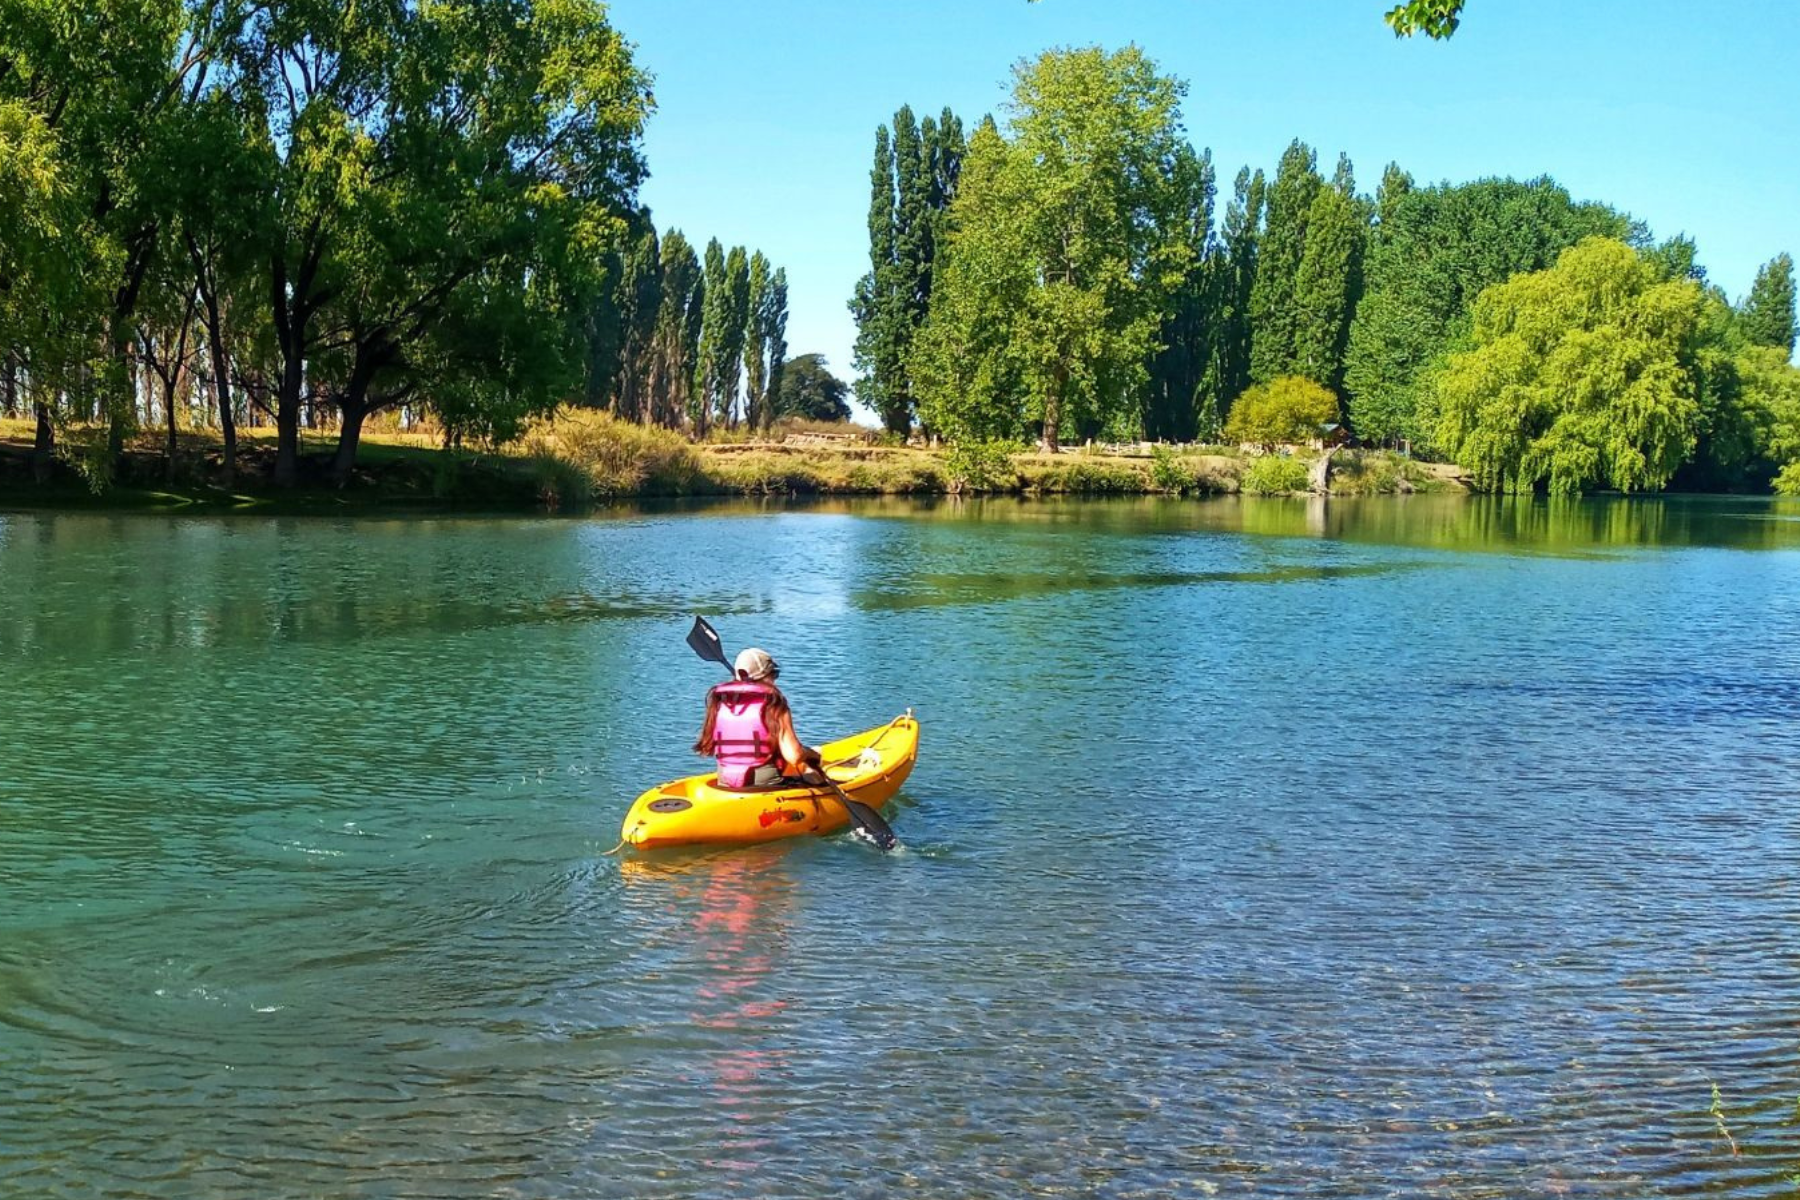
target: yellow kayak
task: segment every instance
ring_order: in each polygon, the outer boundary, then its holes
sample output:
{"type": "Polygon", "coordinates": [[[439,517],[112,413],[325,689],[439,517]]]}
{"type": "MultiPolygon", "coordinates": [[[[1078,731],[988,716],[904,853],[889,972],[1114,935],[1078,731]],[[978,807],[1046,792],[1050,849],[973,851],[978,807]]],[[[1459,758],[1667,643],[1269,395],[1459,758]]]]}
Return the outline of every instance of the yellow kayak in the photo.
{"type": "MultiPolygon", "coordinates": [[[[747,844],[806,834],[829,834],[851,822],[846,808],[830,788],[799,785],[741,791],[718,788],[716,772],[672,781],[646,791],[635,801],[625,819],[621,835],[625,843],[641,849],[700,844],[747,844]]],[[[889,723],[819,747],[828,776],[854,800],[878,810],[897,793],[909,775],[917,755],[919,728],[910,711],[889,723]]]]}

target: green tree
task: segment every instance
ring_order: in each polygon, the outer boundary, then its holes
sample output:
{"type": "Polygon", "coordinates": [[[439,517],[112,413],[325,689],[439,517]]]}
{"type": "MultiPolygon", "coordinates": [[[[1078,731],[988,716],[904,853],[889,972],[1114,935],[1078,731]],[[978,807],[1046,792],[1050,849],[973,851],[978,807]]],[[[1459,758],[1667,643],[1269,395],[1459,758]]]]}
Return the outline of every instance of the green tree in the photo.
{"type": "Polygon", "coordinates": [[[679,230],[671,230],[662,240],[660,258],[661,289],[650,349],[646,401],[642,419],[647,423],[676,429],[695,407],[693,399],[699,368],[699,341],[704,318],[705,283],[701,264],[689,242],[679,230]]]}
{"type": "Polygon", "coordinates": [[[1629,491],[1661,489],[1694,449],[1701,410],[1696,355],[1702,333],[1703,291],[1693,280],[1662,280],[1656,267],[1620,241],[1594,237],[1563,253],[1553,268],[1518,276],[1484,291],[1475,304],[1469,350],[1452,354],[1436,380],[1439,443],[1489,489],[1529,490],[1543,484],[1553,494],[1575,494],[1602,485],[1629,491]]]}
{"type": "Polygon", "coordinates": [[[721,333],[721,355],[717,363],[718,374],[715,383],[715,415],[730,428],[736,429],[739,413],[739,388],[750,318],[750,284],[748,258],[744,247],[736,246],[726,255],[725,274],[726,305],[724,327],[721,333]]]}
{"type": "Polygon", "coordinates": [[[762,355],[767,364],[767,381],[752,420],[761,428],[767,431],[776,417],[787,367],[786,327],[788,316],[788,287],[785,269],[777,267],[756,311],[757,333],[762,355]]]}
{"type": "Polygon", "coordinates": [[[579,331],[607,278],[596,267],[627,242],[642,170],[638,139],[648,104],[647,83],[594,0],[545,0],[502,7],[461,0],[418,6],[338,5],[321,0],[297,0],[259,10],[247,29],[241,54],[257,85],[250,107],[267,115],[264,148],[276,216],[266,284],[282,366],[277,391],[278,483],[295,482],[301,401],[335,403],[343,419],[336,469],[345,471],[366,414],[404,401],[444,402],[446,420],[475,430],[513,427],[524,408],[545,408],[574,388],[580,372],[579,331]],[[457,386],[454,402],[432,393],[452,364],[483,375],[482,386],[457,386]]]}
{"type": "Polygon", "coordinates": [[[894,433],[910,429],[916,409],[915,389],[908,365],[911,348],[928,311],[946,210],[954,198],[965,148],[961,122],[947,107],[939,118],[916,122],[909,105],[895,113],[891,140],[886,125],[877,129],[869,218],[871,269],[859,282],[850,306],[859,326],[854,361],[859,373],[857,393],[894,433]]]}
{"type": "Polygon", "coordinates": [[[1216,432],[1231,401],[1250,387],[1253,331],[1250,319],[1250,300],[1257,272],[1259,243],[1266,191],[1263,173],[1242,168],[1235,179],[1233,199],[1228,205],[1210,264],[1215,302],[1211,363],[1202,380],[1197,432],[1206,437],[1216,432]]]}
{"type": "Polygon", "coordinates": [[[1390,162],[1385,169],[1377,192],[1371,246],[1379,244],[1394,218],[1400,202],[1414,190],[1414,182],[1410,174],[1404,171],[1397,162],[1390,162]]]}
{"type": "Polygon", "coordinates": [[[1285,376],[1252,387],[1235,401],[1224,430],[1226,440],[1233,442],[1254,444],[1269,448],[1284,444],[1303,444],[1320,436],[1322,426],[1338,420],[1339,408],[1337,397],[1318,382],[1298,376],[1285,376]]]}
{"type": "Polygon", "coordinates": [[[1139,49],[1130,47],[1110,55],[1098,48],[1050,52],[1016,69],[1007,140],[985,125],[972,140],[952,213],[954,232],[921,343],[911,357],[927,422],[960,438],[1006,436],[1035,423],[1044,448],[1054,451],[1065,427],[1095,427],[1130,414],[1130,400],[1142,383],[1166,296],[1183,278],[1194,252],[1184,225],[1188,206],[1177,172],[1182,84],[1159,74],[1139,49]]]}
{"type": "Polygon", "coordinates": [[[782,375],[775,408],[779,415],[794,416],[823,421],[847,421],[851,415],[848,403],[849,387],[830,372],[826,365],[824,355],[809,353],[789,361],[782,375]]]}
{"type": "Polygon", "coordinates": [[[1321,381],[1334,391],[1341,390],[1344,358],[1350,323],[1362,290],[1362,264],[1368,229],[1368,211],[1355,194],[1347,159],[1341,159],[1336,183],[1317,192],[1307,217],[1305,246],[1294,281],[1294,332],[1293,367],[1300,375],[1321,381]]]}
{"type": "Polygon", "coordinates": [[[1211,233],[1215,183],[1210,151],[1197,155],[1184,146],[1178,150],[1174,174],[1183,193],[1184,233],[1193,254],[1181,279],[1166,300],[1156,346],[1148,366],[1148,380],[1142,394],[1141,424],[1145,437],[1160,441],[1192,441],[1201,427],[1210,423],[1202,416],[1202,384],[1214,357],[1213,343],[1218,334],[1220,264],[1211,233]]]}
{"type": "Polygon", "coordinates": [[[1796,339],[1795,284],[1793,259],[1784,252],[1759,269],[1750,293],[1740,311],[1739,324],[1745,338],[1750,344],[1774,347],[1792,354],[1796,339]]]}
{"type": "Polygon", "coordinates": [[[733,306],[725,250],[715,237],[708,240],[703,259],[702,317],[700,326],[694,385],[690,402],[690,415],[696,437],[705,437],[714,415],[722,404],[726,374],[725,364],[733,306]]]}
{"type": "Polygon", "coordinates": [[[744,370],[744,415],[746,424],[753,429],[761,427],[761,412],[766,398],[768,365],[766,341],[763,327],[764,309],[768,302],[772,280],[768,260],[759,249],[750,256],[747,279],[746,329],[743,342],[742,359],[744,370]]]}
{"type": "Polygon", "coordinates": [[[612,410],[623,419],[642,422],[647,418],[648,392],[655,333],[662,302],[662,253],[655,227],[645,220],[646,227],[620,258],[621,270],[616,286],[595,305],[590,330],[602,325],[609,321],[618,329],[617,378],[612,388],[612,410]]]}
{"type": "Polygon", "coordinates": [[[1426,368],[1446,354],[1476,295],[1518,273],[1541,270],[1551,265],[1562,251],[1589,235],[1623,238],[1631,233],[1627,220],[1605,205],[1573,203],[1565,190],[1546,178],[1524,183],[1496,179],[1402,191],[1396,186],[1377,206],[1385,209],[1364,270],[1364,294],[1352,318],[1344,374],[1352,424],[1366,442],[1427,438],[1433,422],[1419,419],[1420,379],[1426,368]]]}
{"type": "Polygon", "coordinates": [[[1257,269],[1248,305],[1252,330],[1251,375],[1258,383],[1297,371],[1301,318],[1296,297],[1297,280],[1305,253],[1312,206],[1325,184],[1316,171],[1316,158],[1312,149],[1296,139],[1283,154],[1267,201],[1267,222],[1259,244],[1257,269]]]}

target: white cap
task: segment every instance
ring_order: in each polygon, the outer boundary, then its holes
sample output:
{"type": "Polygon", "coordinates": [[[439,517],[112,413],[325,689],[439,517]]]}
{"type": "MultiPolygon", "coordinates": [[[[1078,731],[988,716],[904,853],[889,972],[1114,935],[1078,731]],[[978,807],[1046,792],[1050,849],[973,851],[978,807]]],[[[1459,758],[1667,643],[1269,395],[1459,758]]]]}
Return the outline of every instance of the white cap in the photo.
{"type": "Polygon", "coordinates": [[[775,660],[765,651],[759,648],[751,647],[740,652],[736,658],[734,666],[738,678],[753,680],[762,680],[772,675],[778,669],[775,660]]]}

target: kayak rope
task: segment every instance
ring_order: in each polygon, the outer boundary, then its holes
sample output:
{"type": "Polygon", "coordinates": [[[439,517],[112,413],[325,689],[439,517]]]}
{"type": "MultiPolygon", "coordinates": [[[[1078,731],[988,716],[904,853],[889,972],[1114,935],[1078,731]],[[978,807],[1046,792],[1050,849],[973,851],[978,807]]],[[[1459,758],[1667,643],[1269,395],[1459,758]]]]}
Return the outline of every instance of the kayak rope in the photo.
{"type": "Polygon", "coordinates": [[[832,762],[829,766],[843,766],[852,764],[859,761],[863,753],[876,747],[896,728],[901,721],[910,719],[911,712],[910,708],[907,713],[897,717],[890,721],[876,737],[861,747],[855,756],[832,762]]]}
{"type": "Polygon", "coordinates": [[[627,840],[622,838],[618,844],[610,850],[605,852],[605,856],[613,856],[625,849],[628,844],[627,840]]]}

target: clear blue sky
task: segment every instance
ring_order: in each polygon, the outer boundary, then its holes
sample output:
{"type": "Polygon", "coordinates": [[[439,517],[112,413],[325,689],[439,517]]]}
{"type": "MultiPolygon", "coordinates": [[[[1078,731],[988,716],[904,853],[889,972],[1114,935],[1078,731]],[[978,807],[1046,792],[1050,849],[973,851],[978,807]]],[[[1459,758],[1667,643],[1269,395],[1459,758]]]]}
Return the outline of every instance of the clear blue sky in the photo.
{"type": "Polygon", "coordinates": [[[612,17],[654,76],[657,107],[645,137],[651,177],[642,194],[661,228],[761,249],[790,276],[789,353],[824,352],[835,372],[850,380],[854,326],[845,305],[867,264],[866,221],[874,130],[905,102],[921,115],[950,106],[970,124],[1004,100],[1012,63],[1057,45],[1139,45],[1190,88],[1183,108],[1189,139],[1212,150],[1223,195],[1242,164],[1269,170],[1294,136],[1314,146],[1328,175],[1340,149],[1352,155],[1360,188],[1371,191],[1391,159],[1421,182],[1550,173],[1578,198],[1604,200],[1647,222],[1659,238],[1683,231],[1698,241],[1700,262],[1734,300],[1746,293],[1758,266],[1780,251],[1800,253],[1800,10],[1794,0],[1472,0],[1452,41],[1395,40],[1381,17],[1394,0],[1040,0],[611,0],[612,17]]]}

